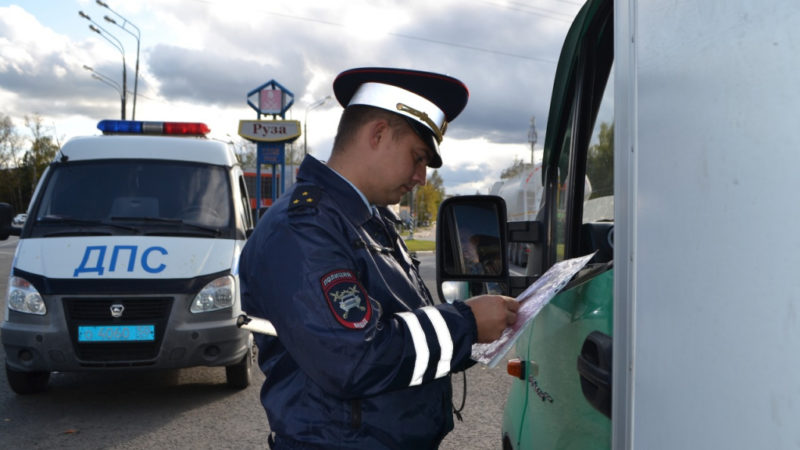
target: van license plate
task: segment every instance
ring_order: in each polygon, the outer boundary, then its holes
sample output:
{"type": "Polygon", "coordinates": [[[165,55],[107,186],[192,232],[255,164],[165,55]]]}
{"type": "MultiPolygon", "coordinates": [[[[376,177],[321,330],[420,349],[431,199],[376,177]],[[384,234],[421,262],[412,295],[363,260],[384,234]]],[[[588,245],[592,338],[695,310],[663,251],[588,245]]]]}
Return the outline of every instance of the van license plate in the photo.
{"type": "Polygon", "coordinates": [[[106,326],[78,326],[78,342],[109,342],[132,341],[154,341],[155,337],[154,325],[110,325],[106,326]]]}

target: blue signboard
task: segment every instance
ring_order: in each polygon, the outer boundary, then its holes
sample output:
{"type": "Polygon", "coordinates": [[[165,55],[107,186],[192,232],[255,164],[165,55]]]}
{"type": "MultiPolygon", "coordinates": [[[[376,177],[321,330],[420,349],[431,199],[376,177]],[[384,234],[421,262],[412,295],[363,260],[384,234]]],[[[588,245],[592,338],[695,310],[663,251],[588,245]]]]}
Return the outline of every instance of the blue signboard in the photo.
{"type": "Polygon", "coordinates": [[[247,93],[247,102],[259,115],[277,115],[284,117],[287,110],[292,106],[294,98],[293,93],[274,80],[270,81],[247,93]]]}
{"type": "Polygon", "coordinates": [[[261,164],[281,164],[285,159],[285,143],[265,142],[257,142],[257,150],[258,162],[261,164]]]}
{"type": "MultiPolygon", "coordinates": [[[[294,140],[300,135],[300,124],[296,121],[257,121],[240,121],[240,135],[257,144],[256,185],[256,219],[260,218],[261,200],[261,164],[272,164],[272,201],[274,202],[279,194],[285,190],[285,144],[294,140]],[[279,192],[277,188],[277,168],[279,164],[281,169],[280,178],[282,184],[279,192]],[[250,125],[251,130],[247,130],[243,125],[250,125]]],[[[270,81],[247,93],[247,102],[258,114],[259,120],[261,115],[269,115],[285,117],[285,113],[293,104],[294,94],[274,80],[270,81]]]]}

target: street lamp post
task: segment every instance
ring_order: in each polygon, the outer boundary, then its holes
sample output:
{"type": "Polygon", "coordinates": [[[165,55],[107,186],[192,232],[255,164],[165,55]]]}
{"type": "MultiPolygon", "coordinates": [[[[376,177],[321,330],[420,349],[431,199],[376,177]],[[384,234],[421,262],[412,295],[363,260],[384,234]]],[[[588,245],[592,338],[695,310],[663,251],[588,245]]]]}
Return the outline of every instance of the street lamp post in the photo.
{"type": "Polygon", "coordinates": [[[121,101],[122,99],[122,89],[120,85],[115,81],[109,77],[103,74],[96,71],[90,66],[84,65],[83,68],[91,72],[91,77],[113,88],[117,91],[120,96],[121,101]]]}
{"type": "Polygon", "coordinates": [[[136,39],[137,43],[135,71],[134,89],[133,93],[134,95],[132,111],[132,119],[135,120],[136,116],[136,109],[138,86],[139,63],[140,45],[140,40],[141,34],[139,28],[120,14],[115,11],[106,3],[100,0],[96,0],[97,4],[109,10],[123,22],[121,25],[107,15],[103,18],[109,22],[116,25],[128,33],[136,39]],[[135,30],[135,34],[125,26],[130,25],[135,30]]]}
{"type": "Polygon", "coordinates": [[[327,101],[331,99],[330,95],[327,96],[308,106],[305,110],[303,126],[304,126],[303,134],[304,138],[304,156],[308,155],[307,148],[307,122],[308,112],[324,105],[327,101]]]}
{"type": "Polygon", "coordinates": [[[127,80],[126,70],[126,66],[124,46],[122,45],[121,41],[94,21],[86,14],[79,10],[79,15],[90,22],[89,28],[100,35],[121,52],[123,65],[122,70],[122,106],[121,117],[124,121],[126,118],[126,109],[127,89],[126,78],[127,80]]]}

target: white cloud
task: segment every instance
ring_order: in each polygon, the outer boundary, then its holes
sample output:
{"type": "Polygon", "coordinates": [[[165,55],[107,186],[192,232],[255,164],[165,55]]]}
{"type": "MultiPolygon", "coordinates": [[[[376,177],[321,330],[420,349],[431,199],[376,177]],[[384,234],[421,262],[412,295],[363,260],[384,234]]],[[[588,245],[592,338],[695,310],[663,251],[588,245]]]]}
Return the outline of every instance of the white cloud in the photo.
{"type": "Polygon", "coordinates": [[[483,138],[463,140],[445,138],[441,148],[444,167],[438,170],[445,183],[447,195],[468,195],[478,193],[487,194],[494,182],[498,181],[501,172],[512,165],[515,159],[528,162],[532,158],[529,144],[503,144],[493,143],[483,138]]]}
{"type": "MultiPolygon", "coordinates": [[[[246,105],[246,93],[273,78],[295,93],[295,103],[287,118],[305,121],[308,106],[332,93],[330,84],[338,72],[352,67],[387,65],[448,73],[467,83],[471,94],[467,108],[451,125],[442,148],[445,165],[440,171],[449,194],[484,193],[514,159],[530,159],[527,135],[531,115],[536,115],[541,147],[555,64],[569,18],[577,12],[578,4],[542,0],[540,10],[516,2],[464,0],[355,1],[351,0],[264,2],[249,0],[144,0],[133,2],[113,1],[110,5],[141,29],[140,73],[136,117],[143,120],[194,120],[208,122],[214,138],[236,136],[239,119],[255,119],[255,112],[246,105]],[[554,13],[541,13],[541,7],[554,13]]],[[[0,113],[9,115],[19,124],[25,114],[39,113],[64,137],[96,133],[95,123],[104,118],[120,117],[120,96],[110,87],[95,80],[81,67],[85,64],[114,80],[121,81],[119,51],[90,30],[76,12],[81,9],[97,21],[108,12],[90,0],[28,1],[0,9],[0,113]]],[[[341,108],[333,101],[308,113],[308,147],[316,157],[328,158],[341,108]]],[[[128,67],[128,90],[132,92],[136,42],[122,30],[104,22],[125,44],[128,67]]],[[[128,118],[134,98],[129,93],[128,118]]]]}

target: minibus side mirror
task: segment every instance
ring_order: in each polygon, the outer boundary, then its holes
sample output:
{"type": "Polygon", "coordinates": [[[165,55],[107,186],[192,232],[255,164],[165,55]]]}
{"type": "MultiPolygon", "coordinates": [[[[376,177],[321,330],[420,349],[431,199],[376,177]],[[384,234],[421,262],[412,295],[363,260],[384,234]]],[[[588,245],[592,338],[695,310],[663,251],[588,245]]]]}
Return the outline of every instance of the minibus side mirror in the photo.
{"type": "Polygon", "coordinates": [[[436,229],[436,262],[437,290],[441,301],[450,303],[477,295],[486,294],[507,294],[509,271],[507,255],[506,220],[506,208],[504,200],[500,196],[476,195],[452,197],[443,201],[438,214],[436,229]]]}

